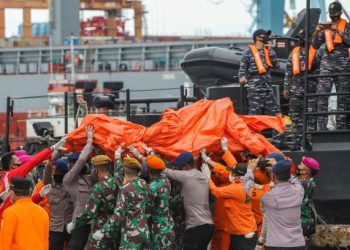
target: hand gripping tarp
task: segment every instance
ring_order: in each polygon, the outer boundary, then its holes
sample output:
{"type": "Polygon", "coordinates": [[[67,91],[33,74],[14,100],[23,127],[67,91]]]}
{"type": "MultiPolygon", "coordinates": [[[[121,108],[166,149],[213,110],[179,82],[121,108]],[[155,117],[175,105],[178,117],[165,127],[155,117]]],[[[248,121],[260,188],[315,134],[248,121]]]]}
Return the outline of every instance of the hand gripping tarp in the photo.
{"type": "Polygon", "coordinates": [[[67,149],[71,151],[80,151],[86,143],[86,136],[85,127],[91,125],[95,127],[94,143],[103,149],[109,156],[113,157],[114,152],[120,144],[132,145],[143,152],[142,144],[144,143],[149,147],[166,158],[170,161],[174,160],[181,152],[186,151],[192,152],[197,157],[201,148],[206,148],[208,152],[220,152],[220,139],[224,137],[228,138],[230,152],[237,153],[247,149],[255,155],[261,154],[265,155],[271,152],[281,152],[258,132],[269,127],[283,133],[285,124],[283,117],[238,115],[234,113],[233,105],[229,97],[217,100],[202,100],[175,111],[171,109],[166,109],[163,114],[160,122],[154,124],[150,127],[146,127],[126,121],[108,117],[104,115],[95,114],[87,115],[83,120],[79,128],[70,133],[67,140],[67,149]]]}

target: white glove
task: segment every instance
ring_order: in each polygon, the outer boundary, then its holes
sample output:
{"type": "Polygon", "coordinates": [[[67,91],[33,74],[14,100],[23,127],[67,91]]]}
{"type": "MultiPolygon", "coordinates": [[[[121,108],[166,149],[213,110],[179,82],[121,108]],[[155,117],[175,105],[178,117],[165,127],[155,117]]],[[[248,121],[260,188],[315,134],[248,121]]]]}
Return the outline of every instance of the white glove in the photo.
{"type": "Polygon", "coordinates": [[[130,151],[137,159],[141,159],[142,158],[142,154],[134,147],[132,146],[130,146],[128,147],[130,151]]]}
{"type": "Polygon", "coordinates": [[[41,198],[42,198],[50,192],[51,188],[51,184],[49,184],[44,186],[43,186],[40,191],[39,193],[41,198]]]}
{"type": "Polygon", "coordinates": [[[148,147],[145,145],[143,145],[143,147],[145,150],[148,156],[149,155],[154,155],[153,149],[148,147]]]}
{"type": "Polygon", "coordinates": [[[227,138],[223,137],[220,141],[222,150],[225,151],[229,150],[228,149],[228,142],[227,138]]]}
{"type": "Polygon", "coordinates": [[[87,126],[86,129],[87,138],[87,142],[93,142],[93,138],[94,134],[95,131],[93,126],[87,126]]]}
{"type": "Polygon", "coordinates": [[[212,159],[208,156],[207,157],[206,150],[205,148],[204,148],[200,150],[201,157],[204,162],[206,163],[212,159]]]}
{"type": "Polygon", "coordinates": [[[124,152],[124,148],[123,150],[122,146],[119,146],[117,150],[115,152],[115,159],[117,159],[121,158],[121,154],[124,152]]]}
{"type": "Polygon", "coordinates": [[[61,140],[52,146],[52,150],[58,150],[63,149],[64,146],[66,142],[67,136],[65,136],[61,138],[61,140]]]}
{"type": "Polygon", "coordinates": [[[101,241],[104,237],[104,232],[103,234],[101,230],[96,231],[93,235],[93,239],[98,240],[96,241],[101,241]]]}
{"type": "Polygon", "coordinates": [[[203,172],[209,180],[211,176],[211,170],[209,168],[208,164],[204,163],[203,163],[201,167],[202,174],[203,172]]]}
{"type": "Polygon", "coordinates": [[[9,195],[9,190],[6,190],[1,193],[0,194],[0,200],[4,201],[5,200],[6,200],[9,195]]]}
{"type": "Polygon", "coordinates": [[[66,225],[66,229],[68,234],[72,234],[71,233],[74,229],[74,224],[72,221],[70,222],[66,225]]]}

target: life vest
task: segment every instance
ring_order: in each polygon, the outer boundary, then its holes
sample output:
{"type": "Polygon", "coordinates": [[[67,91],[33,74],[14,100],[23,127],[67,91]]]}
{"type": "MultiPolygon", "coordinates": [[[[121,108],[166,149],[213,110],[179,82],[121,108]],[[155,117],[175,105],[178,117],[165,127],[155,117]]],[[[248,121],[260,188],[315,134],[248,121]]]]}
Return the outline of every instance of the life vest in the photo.
{"type": "MultiPolygon", "coordinates": [[[[329,53],[333,52],[334,48],[334,42],[335,44],[339,44],[343,43],[342,37],[339,35],[339,31],[341,33],[344,33],[346,27],[347,21],[344,19],[340,19],[337,25],[337,28],[338,32],[335,33],[334,40],[332,34],[332,30],[328,29],[325,29],[324,32],[327,49],[329,53]]],[[[331,24],[330,22],[329,24],[331,24]]]]}
{"type": "MultiPolygon", "coordinates": [[[[247,47],[249,47],[251,51],[255,61],[255,63],[257,67],[259,74],[263,74],[266,73],[266,69],[265,68],[262,60],[260,56],[260,54],[255,45],[250,45],[247,47]]],[[[266,61],[269,67],[273,67],[269,54],[269,51],[265,48],[264,47],[264,52],[266,61]]]]}
{"type": "MultiPolygon", "coordinates": [[[[291,60],[292,64],[292,69],[293,75],[297,75],[300,74],[300,46],[293,48],[291,60]]],[[[312,46],[311,45],[309,49],[308,64],[308,70],[311,70],[313,62],[315,58],[317,50],[312,46]]]]}

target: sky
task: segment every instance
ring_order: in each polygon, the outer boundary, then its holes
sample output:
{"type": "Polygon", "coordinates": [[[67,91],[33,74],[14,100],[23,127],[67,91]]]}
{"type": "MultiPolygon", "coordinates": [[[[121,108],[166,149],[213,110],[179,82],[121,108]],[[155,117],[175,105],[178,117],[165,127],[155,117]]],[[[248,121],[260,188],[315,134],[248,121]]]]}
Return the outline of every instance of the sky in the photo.
{"type": "MultiPolygon", "coordinates": [[[[248,31],[253,19],[251,14],[247,12],[253,0],[142,0],[144,6],[147,12],[146,17],[146,25],[147,29],[145,33],[148,35],[184,35],[188,36],[199,35],[226,36],[245,36],[249,34],[248,31]]],[[[18,25],[22,23],[22,11],[17,9],[5,9],[5,16],[6,28],[5,32],[7,37],[15,36],[18,32],[18,25]]],[[[292,15],[296,15],[299,11],[305,7],[305,0],[285,0],[285,9],[292,15]],[[296,1],[296,9],[291,11],[290,7],[290,1],[296,1]]],[[[48,22],[48,10],[32,10],[32,22],[48,22]]],[[[133,10],[127,10],[122,13],[127,20],[126,27],[130,34],[133,35],[133,10]]],[[[84,11],[79,14],[85,19],[97,15],[103,15],[102,11],[84,11]]],[[[350,12],[350,0],[341,0],[345,8],[350,12]]],[[[327,7],[332,0],[326,0],[327,7]]],[[[313,2],[318,0],[310,0],[313,2]]]]}

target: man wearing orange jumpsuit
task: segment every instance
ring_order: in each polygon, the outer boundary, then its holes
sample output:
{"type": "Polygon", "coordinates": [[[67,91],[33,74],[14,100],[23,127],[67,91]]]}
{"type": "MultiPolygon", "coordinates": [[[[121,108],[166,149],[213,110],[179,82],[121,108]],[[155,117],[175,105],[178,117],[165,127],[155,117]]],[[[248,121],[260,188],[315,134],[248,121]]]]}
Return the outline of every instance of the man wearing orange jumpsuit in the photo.
{"type": "Polygon", "coordinates": [[[230,184],[222,187],[217,187],[211,179],[209,181],[209,185],[210,191],[216,198],[223,199],[223,203],[225,210],[225,226],[224,231],[230,233],[231,239],[229,249],[241,249],[254,250],[257,240],[255,219],[251,209],[251,203],[249,198],[245,192],[242,177],[245,173],[247,169],[246,164],[238,164],[232,171],[230,178],[230,184]]]}
{"type": "MultiPolygon", "coordinates": [[[[212,238],[211,245],[211,250],[225,250],[229,249],[231,234],[225,231],[226,216],[224,203],[224,199],[218,197],[215,201],[214,213],[213,214],[213,219],[215,226],[215,230],[212,238]]],[[[208,157],[204,151],[201,152],[202,160],[210,166],[212,173],[211,179],[218,187],[222,187],[230,184],[229,179],[230,173],[227,169],[227,167],[219,163],[213,161],[208,157]]],[[[224,152],[222,158],[225,162],[229,169],[230,168],[235,167],[237,163],[236,159],[234,157],[228,149],[228,143],[226,138],[221,138],[221,147],[224,152]]]]}
{"type": "Polygon", "coordinates": [[[3,212],[1,220],[0,237],[0,250],[24,249],[29,250],[47,250],[49,246],[48,244],[49,234],[49,217],[45,210],[40,206],[33,203],[30,196],[31,190],[31,181],[24,178],[12,178],[11,183],[10,199],[12,200],[14,204],[3,212]]]}

